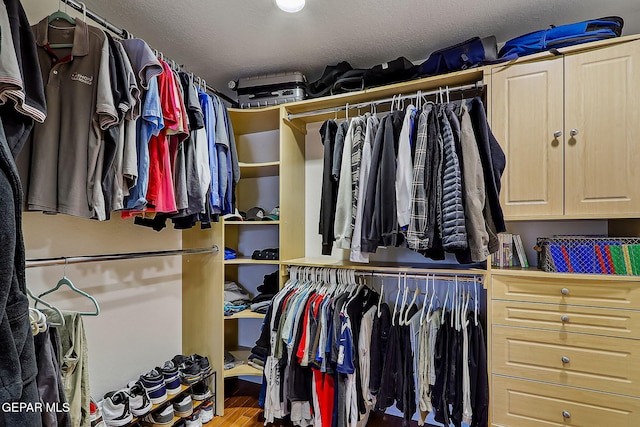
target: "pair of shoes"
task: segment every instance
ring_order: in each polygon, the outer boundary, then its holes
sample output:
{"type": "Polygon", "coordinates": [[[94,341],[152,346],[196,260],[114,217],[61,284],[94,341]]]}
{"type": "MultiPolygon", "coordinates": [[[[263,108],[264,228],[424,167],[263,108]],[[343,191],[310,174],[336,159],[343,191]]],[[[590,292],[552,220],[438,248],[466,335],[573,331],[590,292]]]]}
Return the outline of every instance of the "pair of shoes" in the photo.
{"type": "Polygon", "coordinates": [[[178,369],[182,383],[188,385],[198,382],[211,373],[211,367],[208,358],[197,354],[190,355],[192,356],[176,355],[171,361],[178,369]]]}
{"type": "Polygon", "coordinates": [[[191,395],[187,394],[184,398],[179,401],[173,402],[173,406],[176,416],[183,418],[190,416],[193,412],[193,401],[191,395]]]}
{"type": "Polygon", "coordinates": [[[204,382],[199,382],[192,387],[192,399],[199,401],[203,401],[211,397],[212,397],[212,393],[208,385],[204,382]]]}
{"type": "Polygon", "coordinates": [[[200,406],[201,418],[202,425],[203,424],[205,424],[209,422],[213,419],[214,414],[213,413],[213,400],[209,400],[200,406]]]}
{"type": "Polygon", "coordinates": [[[200,417],[200,410],[195,410],[192,415],[186,418],[185,423],[185,427],[202,427],[202,421],[200,417]]]}
{"type": "Polygon", "coordinates": [[[105,395],[102,407],[104,415],[104,421],[108,427],[116,427],[124,425],[131,421],[134,416],[138,417],[147,414],[152,408],[152,403],[149,398],[146,390],[140,381],[130,382],[127,388],[114,392],[110,392],[105,395]]]}
{"type": "Polygon", "coordinates": [[[168,406],[159,411],[149,414],[142,419],[143,423],[148,426],[157,427],[172,426],[174,417],[174,408],[172,405],[168,405],[168,406]]]}
{"type": "Polygon", "coordinates": [[[91,427],[106,427],[102,416],[102,412],[100,408],[91,396],[90,399],[90,417],[91,427]]]}

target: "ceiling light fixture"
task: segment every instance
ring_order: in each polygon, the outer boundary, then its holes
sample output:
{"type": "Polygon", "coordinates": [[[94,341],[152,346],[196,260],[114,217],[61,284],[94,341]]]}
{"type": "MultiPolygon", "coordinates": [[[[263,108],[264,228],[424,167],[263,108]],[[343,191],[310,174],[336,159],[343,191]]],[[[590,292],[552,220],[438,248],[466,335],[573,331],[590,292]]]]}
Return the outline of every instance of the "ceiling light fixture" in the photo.
{"type": "Polygon", "coordinates": [[[304,8],[305,4],[305,0],[275,0],[277,6],[282,10],[289,13],[293,13],[298,12],[304,8]]]}

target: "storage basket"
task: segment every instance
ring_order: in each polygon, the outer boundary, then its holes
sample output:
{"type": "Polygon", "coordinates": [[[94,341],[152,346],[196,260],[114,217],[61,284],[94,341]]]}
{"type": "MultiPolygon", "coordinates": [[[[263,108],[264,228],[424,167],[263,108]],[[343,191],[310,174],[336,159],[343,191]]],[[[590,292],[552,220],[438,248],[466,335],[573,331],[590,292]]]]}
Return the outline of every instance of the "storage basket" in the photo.
{"type": "Polygon", "coordinates": [[[548,272],[564,272],[594,274],[640,275],[640,238],[618,238],[590,236],[556,236],[551,238],[546,237],[537,239],[536,249],[538,253],[538,268],[548,272]]]}

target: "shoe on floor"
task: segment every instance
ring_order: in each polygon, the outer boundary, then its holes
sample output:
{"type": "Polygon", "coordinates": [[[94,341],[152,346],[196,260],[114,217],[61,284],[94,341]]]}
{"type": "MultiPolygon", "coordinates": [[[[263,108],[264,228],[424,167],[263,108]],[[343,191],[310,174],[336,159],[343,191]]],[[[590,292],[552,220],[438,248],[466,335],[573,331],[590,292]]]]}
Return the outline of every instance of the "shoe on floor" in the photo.
{"type": "Polygon", "coordinates": [[[103,419],[107,427],[120,427],[129,423],[133,418],[129,408],[129,397],[125,390],[120,390],[106,397],[105,398],[102,407],[103,419]]]}
{"type": "Polygon", "coordinates": [[[167,399],[167,392],[165,383],[163,375],[155,369],[154,369],[141,376],[139,380],[147,392],[148,396],[150,400],[153,404],[159,404],[165,402],[167,399]]]}
{"type": "Polygon", "coordinates": [[[206,424],[212,420],[214,416],[213,403],[211,400],[209,400],[199,407],[201,415],[200,416],[202,424],[206,424]]]}
{"type": "Polygon", "coordinates": [[[183,418],[190,416],[193,412],[193,402],[191,396],[187,394],[184,398],[173,402],[174,411],[176,416],[183,418]]]}
{"type": "Polygon", "coordinates": [[[167,407],[161,410],[147,415],[142,420],[145,425],[150,425],[153,427],[157,427],[172,426],[174,417],[174,410],[172,405],[168,405],[167,407]]]}
{"type": "Polygon", "coordinates": [[[202,401],[212,397],[212,392],[208,386],[205,382],[201,382],[194,385],[192,389],[192,398],[198,401],[202,401]]]}
{"type": "Polygon", "coordinates": [[[90,417],[91,427],[105,427],[102,416],[102,412],[100,408],[91,396],[90,399],[90,417]]]}
{"type": "Polygon", "coordinates": [[[181,381],[178,369],[173,361],[166,361],[162,367],[156,368],[156,370],[163,375],[164,380],[167,392],[168,395],[172,396],[178,394],[181,390],[181,381]]]}
{"type": "Polygon", "coordinates": [[[152,408],[152,403],[149,398],[146,390],[143,385],[139,380],[130,385],[129,390],[129,400],[130,410],[133,415],[137,417],[142,416],[148,413],[152,408]]]}

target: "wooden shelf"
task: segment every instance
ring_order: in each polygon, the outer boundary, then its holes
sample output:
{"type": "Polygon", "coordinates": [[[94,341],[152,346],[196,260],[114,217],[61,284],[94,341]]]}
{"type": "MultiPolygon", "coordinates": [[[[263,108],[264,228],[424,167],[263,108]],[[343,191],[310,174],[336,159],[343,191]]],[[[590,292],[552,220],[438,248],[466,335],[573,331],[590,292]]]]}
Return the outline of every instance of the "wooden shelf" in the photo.
{"type": "Polygon", "coordinates": [[[309,267],[334,267],[351,269],[360,271],[381,272],[396,272],[417,273],[454,274],[467,275],[471,274],[476,275],[484,275],[488,274],[487,270],[476,268],[456,268],[456,264],[449,269],[441,267],[433,268],[428,264],[406,264],[401,265],[390,263],[364,264],[353,263],[347,260],[338,260],[330,258],[299,258],[281,261],[281,265],[287,265],[309,267]]]}
{"type": "Polygon", "coordinates": [[[249,309],[247,309],[240,312],[234,314],[230,316],[225,316],[224,318],[225,320],[242,319],[264,319],[265,315],[266,314],[258,313],[254,312],[249,309]]]}
{"type": "Polygon", "coordinates": [[[224,260],[224,264],[227,265],[253,264],[268,264],[279,265],[281,261],[277,260],[255,260],[250,257],[238,257],[234,259],[224,260]]]}
{"type": "Polygon", "coordinates": [[[240,173],[241,178],[251,178],[266,177],[279,176],[280,166],[280,161],[271,161],[273,162],[253,163],[249,163],[239,162],[241,174],[240,173]]]}
{"type": "Polygon", "coordinates": [[[224,221],[224,225],[239,225],[237,226],[243,225],[250,226],[271,225],[279,225],[281,221],[277,220],[279,221],[224,221]]]}
{"type": "Polygon", "coordinates": [[[250,109],[245,109],[229,108],[228,111],[233,124],[234,132],[237,135],[247,134],[280,129],[279,128],[280,106],[270,106],[270,107],[250,109]]]}
{"type": "Polygon", "coordinates": [[[534,277],[556,279],[578,279],[587,281],[588,280],[601,280],[625,282],[640,282],[640,276],[606,274],[561,273],[553,272],[546,272],[535,267],[524,268],[518,267],[514,267],[502,268],[492,267],[490,271],[491,275],[523,276],[528,277],[534,277]]]}
{"type": "Polygon", "coordinates": [[[224,370],[224,378],[228,378],[242,376],[263,376],[263,371],[247,364],[251,352],[250,348],[246,347],[240,347],[231,350],[228,351],[239,361],[243,361],[243,363],[234,367],[233,369],[224,370]]]}

